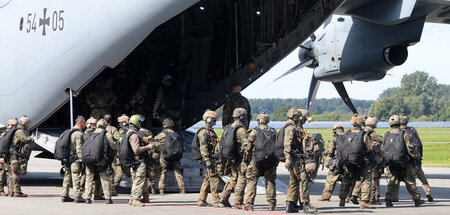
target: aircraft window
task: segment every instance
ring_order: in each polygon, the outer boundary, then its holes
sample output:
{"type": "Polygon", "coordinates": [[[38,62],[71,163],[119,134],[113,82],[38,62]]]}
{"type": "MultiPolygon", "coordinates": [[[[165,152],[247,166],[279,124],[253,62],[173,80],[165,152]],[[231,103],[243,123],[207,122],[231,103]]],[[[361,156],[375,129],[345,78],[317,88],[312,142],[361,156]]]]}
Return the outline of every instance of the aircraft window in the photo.
{"type": "Polygon", "coordinates": [[[0,8],[1,8],[7,5],[11,0],[0,0],[0,8]]]}
{"type": "Polygon", "coordinates": [[[339,22],[344,22],[346,20],[342,17],[340,17],[336,20],[339,22]]]}

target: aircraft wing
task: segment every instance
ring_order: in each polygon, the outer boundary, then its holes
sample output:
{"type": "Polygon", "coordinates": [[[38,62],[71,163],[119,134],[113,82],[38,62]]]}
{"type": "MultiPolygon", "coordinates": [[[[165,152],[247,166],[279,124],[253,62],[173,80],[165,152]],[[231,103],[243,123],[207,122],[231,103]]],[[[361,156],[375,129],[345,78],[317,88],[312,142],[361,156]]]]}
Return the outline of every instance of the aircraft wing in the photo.
{"type": "Polygon", "coordinates": [[[342,15],[348,15],[359,18],[363,20],[379,24],[392,25],[401,23],[411,18],[414,18],[426,16],[426,22],[437,23],[450,24],[450,0],[395,0],[387,1],[367,0],[351,1],[347,0],[336,10],[335,14],[342,15]]]}

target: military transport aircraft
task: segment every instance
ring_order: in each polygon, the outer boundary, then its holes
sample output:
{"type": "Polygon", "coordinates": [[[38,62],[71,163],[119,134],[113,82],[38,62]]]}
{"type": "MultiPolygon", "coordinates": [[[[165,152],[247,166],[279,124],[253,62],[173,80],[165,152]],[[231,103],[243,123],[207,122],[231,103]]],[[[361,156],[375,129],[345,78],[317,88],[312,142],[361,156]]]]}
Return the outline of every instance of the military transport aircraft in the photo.
{"type": "Polygon", "coordinates": [[[373,81],[383,79],[389,70],[406,62],[408,55],[408,47],[420,41],[424,22],[450,24],[450,0],[393,0],[391,1],[345,1],[324,24],[324,28],[317,37],[313,34],[308,41],[300,45],[299,56],[300,63],[280,76],[275,81],[304,67],[314,68],[309,91],[307,107],[311,114],[320,81],[332,82],[341,97],[352,112],[357,113],[346,91],[343,82],[348,81],[373,81]]]}

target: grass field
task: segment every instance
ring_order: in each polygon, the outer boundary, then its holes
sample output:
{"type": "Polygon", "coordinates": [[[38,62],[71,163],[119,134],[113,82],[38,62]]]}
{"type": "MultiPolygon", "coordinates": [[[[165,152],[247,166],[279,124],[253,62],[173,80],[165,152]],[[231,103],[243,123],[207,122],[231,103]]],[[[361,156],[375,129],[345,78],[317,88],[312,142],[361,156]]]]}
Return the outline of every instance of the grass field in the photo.
{"type": "MultiPolygon", "coordinates": [[[[424,156],[423,157],[423,166],[438,167],[450,167],[450,128],[416,128],[420,136],[423,143],[424,156]]],[[[328,142],[333,134],[331,129],[307,129],[307,133],[321,133],[326,143],[328,142]]],[[[390,129],[384,128],[380,128],[375,131],[382,136],[390,129]]],[[[214,129],[219,137],[223,135],[223,129],[214,129]]]]}

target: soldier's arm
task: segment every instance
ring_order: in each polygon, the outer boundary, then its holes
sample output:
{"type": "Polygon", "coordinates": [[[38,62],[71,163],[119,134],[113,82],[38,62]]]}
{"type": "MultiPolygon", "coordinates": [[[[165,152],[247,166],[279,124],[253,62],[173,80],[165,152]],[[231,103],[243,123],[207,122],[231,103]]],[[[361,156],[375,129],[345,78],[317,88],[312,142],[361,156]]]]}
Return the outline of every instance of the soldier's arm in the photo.
{"type": "Polygon", "coordinates": [[[248,138],[248,143],[244,150],[244,161],[249,162],[251,160],[251,156],[253,151],[254,145],[255,139],[256,141],[257,132],[256,130],[252,130],[249,135],[248,138]]]}
{"type": "Polygon", "coordinates": [[[244,101],[245,99],[245,105],[244,103],[245,108],[247,111],[247,116],[249,121],[251,121],[252,117],[251,113],[251,109],[250,104],[247,98],[243,97],[244,101]]]}
{"type": "Polygon", "coordinates": [[[284,139],[284,154],[286,158],[286,160],[291,160],[291,143],[293,142],[294,134],[294,128],[293,126],[289,126],[283,131],[285,132],[284,139]]]}
{"type": "Polygon", "coordinates": [[[165,136],[166,136],[164,132],[159,133],[154,139],[157,141],[152,141],[152,145],[153,145],[155,151],[161,151],[161,150],[165,143],[165,136]]]}
{"type": "Polygon", "coordinates": [[[366,150],[366,153],[372,153],[373,145],[372,141],[370,141],[370,139],[368,135],[366,134],[365,133],[363,139],[366,150]]]}
{"type": "Polygon", "coordinates": [[[236,133],[236,137],[238,141],[237,142],[241,145],[238,145],[238,150],[239,148],[240,152],[243,152],[246,147],[248,146],[248,142],[247,133],[246,129],[242,127],[241,127],[237,129],[236,133]]]}
{"type": "Polygon", "coordinates": [[[158,91],[154,105],[153,112],[156,113],[157,113],[163,100],[163,95],[164,97],[163,93],[162,86],[158,91]]]}
{"type": "Polygon", "coordinates": [[[328,147],[327,148],[324,152],[323,154],[324,156],[328,156],[333,157],[335,155],[336,145],[336,141],[337,143],[336,137],[332,136],[328,143],[328,147]]]}
{"type": "Polygon", "coordinates": [[[112,131],[113,138],[117,141],[119,140],[121,135],[118,129],[114,127],[112,131]]]}
{"type": "Polygon", "coordinates": [[[116,151],[117,149],[118,148],[116,139],[110,134],[108,133],[106,133],[107,143],[112,150],[116,151]]]}
{"type": "Polygon", "coordinates": [[[78,131],[74,132],[75,134],[75,143],[76,151],[78,159],[81,159],[82,157],[82,146],[84,142],[84,140],[82,132],[78,131]]]}
{"type": "Polygon", "coordinates": [[[135,155],[135,156],[139,156],[140,155],[144,152],[150,149],[150,147],[149,145],[145,146],[140,146],[140,142],[139,138],[137,134],[132,134],[129,139],[129,144],[130,144],[135,155]]]}
{"type": "Polygon", "coordinates": [[[197,133],[198,137],[198,139],[200,148],[200,152],[202,157],[205,162],[210,160],[211,159],[210,154],[208,150],[208,144],[209,144],[207,131],[204,129],[197,133]]]}
{"type": "Polygon", "coordinates": [[[29,136],[25,134],[25,133],[22,129],[18,129],[15,134],[15,135],[18,139],[21,142],[25,144],[27,144],[32,143],[33,139],[29,136]]]}
{"type": "Polygon", "coordinates": [[[222,122],[223,125],[231,124],[232,123],[231,121],[232,111],[234,110],[231,110],[230,98],[227,98],[223,107],[222,122]]]}
{"type": "Polygon", "coordinates": [[[405,131],[404,133],[404,138],[406,147],[409,155],[414,159],[420,159],[421,156],[418,151],[416,147],[417,146],[414,146],[411,142],[407,133],[405,131]]]}

